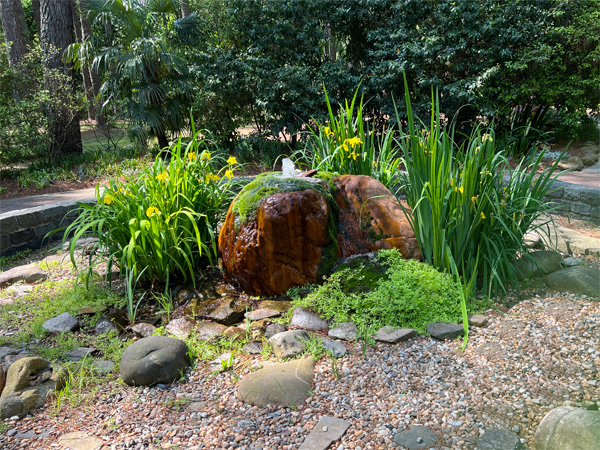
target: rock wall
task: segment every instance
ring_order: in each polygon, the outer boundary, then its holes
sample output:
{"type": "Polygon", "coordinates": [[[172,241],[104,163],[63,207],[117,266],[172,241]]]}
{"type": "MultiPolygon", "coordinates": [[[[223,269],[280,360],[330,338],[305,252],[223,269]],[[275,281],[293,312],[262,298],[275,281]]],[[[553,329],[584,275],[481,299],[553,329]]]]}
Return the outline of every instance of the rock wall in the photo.
{"type": "Polygon", "coordinates": [[[0,214],[0,256],[9,256],[21,251],[29,249],[37,249],[51,241],[62,239],[63,233],[57,233],[47,238],[45,237],[47,233],[62,227],[68,226],[76,217],[76,210],[80,207],[75,202],[62,202],[0,214]]]}
{"type": "Polygon", "coordinates": [[[600,188],[588,186],[571,184],[566,182],[556,181],[553,185],[553,191],[545,198],[560,205],[559,213],[570,217],[576,219],[588,221],[596,224],[600,224],[600,188]]]}

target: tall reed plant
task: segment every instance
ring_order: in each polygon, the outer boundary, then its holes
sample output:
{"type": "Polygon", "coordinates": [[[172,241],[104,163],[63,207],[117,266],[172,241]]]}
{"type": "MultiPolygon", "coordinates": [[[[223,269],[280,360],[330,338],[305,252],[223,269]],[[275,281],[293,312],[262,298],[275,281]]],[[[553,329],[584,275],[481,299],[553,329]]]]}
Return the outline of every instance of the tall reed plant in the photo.
{"type": "Polygon", "coordinates": [[[94,257],[90,256],[90,272],[94,265],[108,260],[109,270],[115,262],[122,273],[128,274],[130,280],[138,280],[138,274],[155,284],[167,286],[174,277],[194,280],[194,271],[203,256],[211,260],[217,255],[215,236],[217,223],[223,216],[232,197],[231,189],[233,173],[238,162],[232,156],[226,161],[219,161],[219,150],[212,139],[195,130],[192,121],[192,137],[187,144],[182,143],[181,137],[171,148],[169,162],[157,157],[152,165],[134,178],[123,174],[111,180],[102,188],[96,187],[96,205],[81,205],[78,218],[67,228],[65,236],[73,235],[70,246],[71,260],[75,264],[74,251],[80,238],[93,235],[99,239],[94,257]]]}
{"type": "Polygon", "coordinates": [[[459,142],[455,138],[453,125],[441,122],[438,99],[432,101],[429,124],[418,121],[413,115],[407,84],[405,80],[408,133],[397,140],[403,153],[403,161],[406,171],[401,177],[404,195],[413,212],[408,215],[425,262],[453,274],[452,262],[456,262],[456,268],[466,286],[473,286],[477,275],[487,296],[505,294],[509,285],[518,287],[515,261],[518,255],[526,253],[524,234],[530,230],[536,230],[547,237],[547,228],[554,205],[544,200],[557,176],[557,160],[550,168],[539,171],[543,153],[532,162],[521,161],[515,169],[511,169],[506,151],[497,147],[493,128],[476,127],[468,138],[459,142]]]}
{"type": "Polygon", "coordinates": [[[358,88],[349,104],[346,100],[344,105],[340,105],[339,113],[335,116],[326,89],[325,97],[329,114],[329,123],[322,123],[316,120],[313,126],[308,126],[309,134],[305,147],[294,155],[298,164],[307,164],[310,168],[341,174],[366,175],[374,177],[388,187],[392,187],[400,161],[400,154],[394,140],[394,130],[390,129],[377,132],[373,125],[370,129],[363,116],[363,96],[358,103],[358,88]]]}

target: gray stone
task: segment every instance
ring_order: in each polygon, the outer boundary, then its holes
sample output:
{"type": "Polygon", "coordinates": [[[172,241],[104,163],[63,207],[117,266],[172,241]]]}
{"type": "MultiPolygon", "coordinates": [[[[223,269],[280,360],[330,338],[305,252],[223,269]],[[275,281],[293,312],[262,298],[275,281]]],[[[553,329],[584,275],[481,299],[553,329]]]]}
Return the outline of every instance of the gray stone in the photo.
{"type": "Polygon", "coordinates": [[[396,434],[392,437],[393,442],[401,446],[411,450],[416,449],[422,449],[431,447],[437,441],[439,436],[427,427],[421,426],[417,426],[396,434]]]}
{"type": "Polygon", "coordinates": [[[547,414],[539,425],[535,437],[535,446],[536,450],[600,450],[600,412],[567,406],[563,406],[554,409],[547,414]]]}
{"type": "Polygon", "coordinates": [[[182,317],[170,321],[165,328],[165,331],[170,334],[179,339],[184,340],[188,338],[191,333],[194,329],[195,323],[187,318],[182,317]]]}
{"type": "Polygon", "coordinates": [[[326,321],[321,318],[318,314],[308,309],[301,307],[297,307],[294,311],[290,324],[289,325],[310,330],[324,330],[328,329],[328,325],[326,321]]]}
{"type": "Polygon", "coordinates": [[[118,330],[117,328],[110,318],[103,316],[98,321],[96,325],[95,330],[97,334],[104,334],[112,332],[117,332],[118,334],[118,330]]]}
{"type": "Polygon", "coordinates": [[[561,268],[562,257],[559,252],[545,250],[528,253],[518,260],[517,259],[516,266],[521,272],[522,277],[526,279],[540,277],[556,271],[561,268]]]}
{"type": "Polygon", "coordinates": [[[15,354],[7,355],[4,360],[4,365],[7,372],[8,370],[12,364],[21,359],[29,357],[30,355],[26,353],[18,353],[20,354],[15,354]]]}
{"type": "Polygon", "coordinates": [[[72,361],[79,361],[91,355],[98,351],[92,347],[80,347],[72,350],[66,353],[67,358],[72,361]]]}
{"type": "Polygon", "coordinates": [[[296,408],[300,406],[308,398],[312,383],[315,362],[310,358],[306,358],[282,363],[272,364],[245,376],[239,384],[237,396],[239,400],[252,405],[259,406],[275,405],[296,408]]]}
{"type": "Polygon", "coordinates": [[[547,276],[547,285],[552,289],[563,292],[569,292],[577,294],[581,294],[596,298],[600,297],[600,268],[596,268],[585,266],[576,266],[564,268],[547,276]]]}
{"type": "Polygon", "coordinates": [[[340,343],[324,337],[322,337],[322,343],[325,349],[332,354],[336,358],[344,356],[346,354],[347,350],[344,344],[340,343]]]}
{"type": "Polygon", "coordinates": [[[141,337],[148,337],[153,335],[156,330],[156,328],[153,324],[146,323],[140,322],[142,323],[137,323],[132,326],[131,329],[134,333],[141,337]]]}
{"type": "Polygon", "coordinates": [[[497,429],[493,429],[486,432],[478,438],[477,449],[480,450],[525,450],[525,448],[516,434],[510,431],[497,429]]]}
{"type": "Polygon", "coordinates": [[[488,321],[487,317],[481,314],[475,314],[471,315],[468,315],[468,321],[469,325],[477,327],[483,327],[487,325],[488,321]]]}
{"type": "Polygon", "coordinates": [[[22,350],[14,347],[6,346],[4,347],[0,347],[0,363],[6,356],[10,355],[14,355],[20,352],[22,350]]]}
{"type": "Polygon", "coordinates": [[[206,316],[207,319],[214,321],[227,326],[233,325],[242,321],[246,312],[249,308],[249,304],[232,297],[225,297],[220,301],[218,306],[209,312],[206,316]]]}
{"type": "Polygon", "coordinates": [[[18,282],[33,283],[46,280],[48,278],[48,274],[37,265],[38,264],[31,264],[15,267],[7,271],[0,273],[0,288],[2,288],[18,282]]]}
{"type": "Polygon", "coordinates": [[[265,308],[256,309],[256,310],[245,312],[245,318],[249,320],[255,321],[262,320],[268,318],[280,316],[281,312],[273,309],[265,308]]]}
{"type": "Polygon", "coordinates": [[[214,373],[214,371],[221,371],[230,368],[230,364],[233,364],[234,359],[233,352],[228,352],[221,355],[210,362],[211,369],[214,373]]]}
{"type": "Polygon", "coordinates": [[[464,335],[464,328],[462,324],[447,323],[441,322],[427,324],[427,331],[434,339],[441,340],[451,340],[464,335]]]}
{"type": "Polygon", "coordinates": [[[286,331],[286,327],[283,325],[278,323],[274,323],[267,326],[267,327],[264,334],[267,339],[279,333],[286,331]]]}
{"type": "Polygon", "coordinates": [[[106,375],[110,374],[113,370],[114,368],[114,364],[112,361],[106,360],[97,360],[92,362],[92,368],[101,374],[106,375]]]}
{"type": "Polygon", "coordinates": [[[209,341],[213,339],[217,336],[223,334],[227,327],[227,326],[217,323],[209,321],[199,323],[196,327],[195,332],[195,336],[199,339],[205,341],[209,341]]]}
{"type": "Polygon", "coordinates": [[[403,341],[405,341],[415,336],[416,336],[417,332],[413,329],[401,328],[397,328],[390,326],[382,326],[373,337],[374,340],[381,342],[393,344],[403,341]]]}
{"type": "Polygon", "coordinates": [[[329,329],[328,336],[335,339],[339,339],[343,340],[352,341],[356,340],[358,330],[356,325],[352,322],[343,322],[333,328],[329,329]]]}
{"type": "Polygon", "coordinates": [[[6,382],[6,375],[2,366],[1,364],[0,367],[0,396],[4,389],[6,382]]]}
{"type": "Polygon", "coordinates": [[[594,165],[598,160],[598,154],[591,152],[587,152],[580,158],[582,162],[586,167],[594,165]]]}
{"type": "Polygon", "coordinates": [[[351,424],[345,420],[328,416],[323,416],[319,421],[299,448],[299,450],[325,450],[335,441],[339,440],[347,431],[351,424]]]}
{"type": "Polygon", "coordinates": [[[309,334],[303,330],[291,330],[289,331],[281,332],[269,338],[269,343],[270,343],[274,353],[277,358],[287,358],[299,355],[304,351],[305,346],[304,342],[310,339],[309,334]]]}
{"type": "Polygon", "coordinates": [[[263,344],[260,342],[256,341],[252,341],[247,344],[243,347],[243,350],[250,354],[261,354],[263,351],[263,344]]]}
{"type": "Polygon", "coordinates": [[[182,340],[161,336],[150,336],[133,343],[124,351],[121,361],[120,374],[126,384],[136,386],[160,383],[171,383],[180,378],[182,373],[190,363],[187,346],[182,340]]]}
{"type": "Polygon", "coordinates": [[[560,162],[559,161],[558,167],[562,170],[568,170],[579,171],[583,169],[584,165],[580,158],[576,156],[572,156],[567,159],[560,162]]]}
{"type": "Polygon", "coordinates": [[[562,265],[566,267],[573,267],[581,265],[585,264],[584,263],[582,259],[575,257],[571,256],[566,258],[562,261],[562,265]]]}
{"type": "Polygon", "coordinates": [[[49,362],[41,358],[33,357],[28,357],[15,362],[9,369],[6,376],[6,385],[0,397],[0,420],[15,416],[24,417],[31,409],[43,406],[49,392],[62,388],[64,384],[64,375],[61,371],[53,369],[49,362]]]}
{"type": "Polygon", "coordinates": [[[42,326],[45,330],[58,333],[63,332],[69,332],[74,330],[79,327],[79,322],[72,316],[66,312],[45,322],[42,326]]]}
{"type": "Polygon", "coordinates": [[[100,450],[104,444],[104,441],[96,437],[87,434],[83,432],[73,432],[61,436],[58,440],[58,443],[72,450],[100,450]]]}

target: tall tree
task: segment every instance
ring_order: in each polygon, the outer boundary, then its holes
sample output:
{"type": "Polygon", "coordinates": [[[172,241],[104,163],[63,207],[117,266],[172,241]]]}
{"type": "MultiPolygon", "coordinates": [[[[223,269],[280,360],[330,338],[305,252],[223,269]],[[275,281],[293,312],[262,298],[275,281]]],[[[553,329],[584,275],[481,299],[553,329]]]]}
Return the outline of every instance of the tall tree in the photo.
{"type": "MultiPolygon", "coordinates": [[[[96,119],[94,104],[94,100],[95,96],[93,90],[91,78],[89,69],[87,65],[81,65],[80,70],[82,76],[84,89],[87,101],[87,106],[88,118],[90,121],[96,119]]],[[[73,21],[75,34],[77,42],[81,43],[83,40],[83,29],[82,22],[80,19],[80,12],[76,0],[71,0],[72,4],[73,21]]]]}
{"type": "Polygon", "coordinates": [[[17,64],[26,53],[31,45],[31,42],[25,19],[23,8],[21,0],[0,0],[0,19],[2,23],[2,29],[6,44],[10,46],[9,59],[9,64],[13,66],[17,64]]]}
{"type": "MultiPolygon", "coordinates": [[[[70,80],[72,89],[75,89],[72,64],[63,62],[62,55],[64,51],[73,41],[73,34],[74,30],[72,6],[71,0],[40,0],[41,24],[40,42],[47,56],[47,64],[49,70],[61,71],[70,80]]],[[[49,117],[50,153],[53,157],[63,154],[82,153],[81,133],[78,114],[76,110],[60,110],[52,107],[48,112],[49,117]]],[[[47,87],[52,95],[53,86],[49,84],[47,87]]]]}
{"type": "Polygon", "coordinates": [[[184,18],[190,15],[191,14],[190,1],[188,0],[180,0],[181,16],[184,18]]]}
{"type": "Polygon", "coordinates": [[[36,31],[38,35],[38,39],[39,38],[41,30],[40,6],[40,0],[32,0],[31,5],[32,3],[32,10],[36,27],[36,31]]]}

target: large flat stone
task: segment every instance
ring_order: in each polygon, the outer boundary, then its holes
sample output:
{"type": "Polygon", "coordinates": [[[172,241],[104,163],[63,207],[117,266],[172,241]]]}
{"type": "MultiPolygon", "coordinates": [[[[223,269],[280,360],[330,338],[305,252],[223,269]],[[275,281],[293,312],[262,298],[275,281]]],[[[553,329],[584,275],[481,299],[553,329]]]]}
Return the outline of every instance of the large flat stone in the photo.
{"type": "Polygon", "coordinates": [[[563,292],[569,292],[577,294],[581,294],[596,298],[600,298],[600,269],[586,266],[575,266],[565,268],[557,271],[547,276],[547,285],[552,289],[563,292]]]}
{"type": "Polygon", "coordinates": [[[239,384],[237,396],[242,402],[261,407],[269,405],[274,405],[297,408],[308,398],[312,383],[315,362],[309,358],[274,364],[265,367],[244,377],[239,384]]]}
{"type": "Polygon", "coordinates": [[[297,307],[294,311],[293,316],[289,325],[310,330],[324,330],[328,329],[328,323],[323,319],[316,313],[306,308],[301,307],[297,307]]]}
{"type": "Polygon", "coordinates": [[[536,450],[600,450],[600,412],[566,406],[562,406],[554,409],[547,414],[538,427],[535,437],[535,446],[536,450]]]}
{"type": "MultiPolygon", "coordinates": [[[[514,433],[506,430],[494,429],[486,432],[479,437],[477,444],[477,450],[525,450],[525,448],[520,441],[519,437],[514,433]]],[[[568,450],[566,447],[560,450],[568,450]]]]}
{"type": "Polygon", "coordinates": [[[428,428],[423,426],[415,426],[409,430],[405,430],[394,435],[392,439],[394,442],[402,447],[411,450],[425,449],[433,446],[440,436],[428,428]]]}
{"type": "Polygon", "coordinates": [[[390,326],[381,327],[373,338],[375,340],[381,342],[393,344],[403,341],[405,341],[415,336],[416,336],[417,332],[415,330],[406,328],[400,328],[400,329],[390,326]]]}
{"type": "Polygon", "coordinates": [[[325,450],[335,441],[339,440],[347,431],[351,424],[345,420],[329,416],[326,416],[321,418],[300,447],[299,450],[325,450]]]}
{"type": "Polygon", "coordinates": [[[27,265],[15,267],[7,271],[0,273],[0,288],[2,288],[18,282],[33,283],[45,280],[48,278],[48,274],[37,265],[32,263],[27,265]]]}
{"type": "Polygon", "coordinates": [[[464,335],[464,329],[462,324],[447,323],[441,322],[437,322],[428,324],[427,331],[434,339],[439,340],[451,340],[464,335]]]}
{"type": "Polygon", "coordinates": [[[346,354],[347,350],[344,344],[330,339],[328,338],[322,337],[322,343],[324,348],[335,357],[338,358],[343,356],[346,354]]]}
{"type": "Polygon", "coordinates": [[[68,313],[65,312],[45,322],[42,326],[46,331],[59,333],[62,332],[69,332],[74,330],[79,327],[79,323],[77,319],[76,319],[68,313]]]}
{"type": "Polygon", "coordinates": [[[60,444],[72,450],[100,450],[103,445],[104,445],[104,441],[98,438],[82,432],[73,432],[61,436],[58,440],[59,444],[60,444]]]}
{"type": "Polygon", "coordinates": [[[329,330],[327,335],[331,338],[344,340],[351,341],[356,340],[358,330],[356,325],[352,322],[344,322],[329,330]]]}

